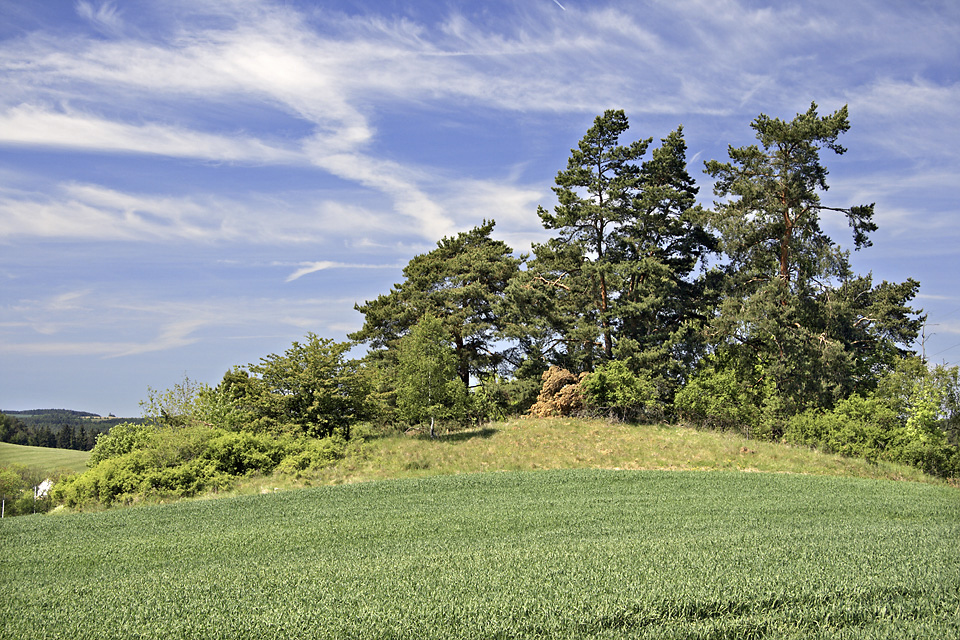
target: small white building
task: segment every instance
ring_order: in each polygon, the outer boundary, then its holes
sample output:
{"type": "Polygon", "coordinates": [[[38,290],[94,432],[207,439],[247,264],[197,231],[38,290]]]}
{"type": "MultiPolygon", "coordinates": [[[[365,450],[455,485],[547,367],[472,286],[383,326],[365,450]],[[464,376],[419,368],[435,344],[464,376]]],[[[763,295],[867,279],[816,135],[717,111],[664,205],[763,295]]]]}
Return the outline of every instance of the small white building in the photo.
{"type": "Polygon", "coordinates": [[[48,478],[35,487],[34,488],[35,499],[40,499],[46,497],[53,485],[53,481],[48,478]]]}

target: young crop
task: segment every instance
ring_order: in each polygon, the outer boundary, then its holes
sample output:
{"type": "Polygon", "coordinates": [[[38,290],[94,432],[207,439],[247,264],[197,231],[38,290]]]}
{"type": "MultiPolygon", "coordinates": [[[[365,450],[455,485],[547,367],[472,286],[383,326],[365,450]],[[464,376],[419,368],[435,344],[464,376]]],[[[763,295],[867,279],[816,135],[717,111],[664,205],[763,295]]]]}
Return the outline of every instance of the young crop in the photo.
{"type": "Polygon", "coordinates": [[[960,635],[960,553],[955,544],[960,507],[955,488],[910,483],[784,475],[685,472],[580,471],[474,474],[420,480],[392,481],[86,514],[6,520],[0,542],[0,580],[6,587],[0,600],[0,638],[51,637],[92,638],[546,638],[636,637],[649,638],[946,638],[960,635]]]}

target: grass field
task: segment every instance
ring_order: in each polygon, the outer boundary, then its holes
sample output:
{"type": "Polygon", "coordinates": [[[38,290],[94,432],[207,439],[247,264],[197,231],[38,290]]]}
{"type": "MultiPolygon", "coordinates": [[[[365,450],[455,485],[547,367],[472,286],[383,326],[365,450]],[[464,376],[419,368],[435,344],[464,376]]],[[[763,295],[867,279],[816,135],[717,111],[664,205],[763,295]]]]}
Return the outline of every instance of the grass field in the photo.
{"type": "Polygon", "coordinates": [[[6,466],[17,464],[39,469],[47,473],[51,473],[58,470],[66,469],[79,472],[86,470],[86,462],[90,455],[90,451],[81,451],[40,447],[23,446],[0,442],[0,466],[6,466]]]}
{"type": "Polygon", "coordinates": [[[960,492],[948,486],[856,478],[732,472],[567,470],[471,474],[376,482],[81,514],[6,519],[0,527],[0,638],[352,638],[959,638],[960,626],[960,492]]]}

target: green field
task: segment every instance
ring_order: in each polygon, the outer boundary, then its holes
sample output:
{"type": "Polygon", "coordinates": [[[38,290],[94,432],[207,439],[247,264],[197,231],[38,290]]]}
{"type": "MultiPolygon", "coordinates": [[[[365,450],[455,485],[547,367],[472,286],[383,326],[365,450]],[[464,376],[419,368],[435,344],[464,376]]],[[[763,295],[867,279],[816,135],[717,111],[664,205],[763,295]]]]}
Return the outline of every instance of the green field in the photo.
{"type": "Polygon", "coordinates": [[[90,513],[6,519],[0,528],[0,637],[7,638],[684,638],[959,638],[960,630],[960,492],[949,486],[852,478],[730,472],[568,470],[472,474],[367,483],[90,513]]]}
{"type": "Polygon", "coordinates": [[[86,470],[86,462],[90,455],[90,451],[82,451],[41,447],[24,446],[0,442],[0,468],[16,464],[39,469],[47,473],[51,473],[63,469],[79,472],[86,470]]]}

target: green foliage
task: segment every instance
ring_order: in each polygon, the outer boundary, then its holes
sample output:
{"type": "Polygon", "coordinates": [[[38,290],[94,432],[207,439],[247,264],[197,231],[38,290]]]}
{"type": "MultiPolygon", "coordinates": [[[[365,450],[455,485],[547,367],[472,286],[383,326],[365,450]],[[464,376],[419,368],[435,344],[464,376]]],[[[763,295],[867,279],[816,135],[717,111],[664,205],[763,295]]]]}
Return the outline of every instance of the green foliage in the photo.
{"type": "Polygon", "coordinates": [[[100,434],[87,462],[87,467],[93,467],[104,460],[122,455],[139,448],[147,446],[156,436],[158,427],[149,425],[136,423],[122,423],[111,428],[107,434],[100,434]]]}
{"type": "Polygon", "coordinates": [[[820,227],[820,216],[824,209],[841,212],[846,216],[853,232],[856,249],[870,244],[867,235],[878,227],[872,222],[874,204],[840,209],[822,205],[818,191],[827,191],[827,170],[820,162],[820,150],[825,148],[839,155],[847,151],[836,140],[850,128],[847,106],[829,115],[819,116],[815,103],[809,109],[788,122],[761,114],[750,124],[761,144],[729,149],[730,162],[709,161],[705,163],[706,172],[716,179],[714,190],[717,196],[733,196],[733,200],[718,205],[711,220],[722,235],[725,251],[741,273],[751,276],[760,274],[802,287],[812,279],[843,275],[847,261],[820,227]]]}
{"type": "Polygon", "coordinates": [[[788,442],[813,446],[825,451],[872,460],[887,460],[908,464],[931,474],[943,476],[960,476],[960,446],[950,440],[950,426],[955,420],[954,407],[948,399],[956,396],[956,368],[938,367],[931,371],[918,358],[901,360],[896,367],[881,380],[877,390],[864,396],[854,395],[842,400],[830,411],[808,410],[789,419],[784,439],[788,442]]]}
{"type": "Polygon", "coordinates": [[[903,283],[874,285],[870,276],[855,277],[850,269],[849,254],[822,231],[821,218],[827,211],[844,215],[852,228],[855,248],[870,246],[868,234],[877,228],[872,220],[873,204],[840,208],[821,203],[821,193],[827,191],[827,170],[819,158],[822,149],[845,153],[837,138],[850,128],[846,107],[821,117],[815,104],[788,123],[762,114],[751,124],[761,145],[729,148],[730,162],[707,161],[706,172],[715,178],[714,194],[727,199],[705,215],[712,228],[718,232],[725,255],[724,298],[709,327],[716,349],[732,362],[741,384],[746,386],[753,367],[758,363],[775,390],[769,419],[779,424],[808,408],[831,409],[838,400],[875,387],[879,378],[916,338],[922,319],[909,305],[920,285],[911,279],[903,283]]]}
{"type": "Polygon", "coordinates": [[[657,390],[649,375],[645,371],[637,374],[630,370],[623,361],[615,360],[602,365],[580,382],[580,386],[584,393],[587,405],[596,411],[613,415],[622,420],[632,420],[651,413],[657,405],[657,390]]]}
{"type": "Polygon", "coordinates": [[[12,470],[4,468],[0,468],[0,498],[5,501],[8,499],[13,500],[17,498],[23,488],[23,481],[20,475],[12,470]]]}
{"type": "Polygon", "coordinates": [[[607,358],[613,358],[613,333],[611,308],[614,291],[615,269],[609,256],[616,242],[613,232],[631,217],[633,200],[640,180],[638,161],[646,152],[650,140],[636,141],[625,146],[619,145],[619,140],[629,127],[624,111],[609,110],[596,119],[569,158],[567,169],[558,173],[554,190],[559,202],[552,213],[539,206],[538,213],[545,229],[558,231],[558,237],[543,245],[534,246],[537,262],[534,271],[543,283],[565,293],[564,302],[580,307],[572,314],[579,326],[569,328],[583,346],[596,335],[602,341],[601,352],[607,358]]]}
{"type": "Polygon", "coordinates": [[[745,384],[734,369],[715,358],[704,360],[704,365],[676,395],[675,400],[676,412],[684,419],[697,421],[707,426],[724,429],[729,428],[740,430],[750,435],[758,435],[755,429],[751,432],[751,428],[759,425],[761,421],[761,408],[764,404],[764,388],[762,382],[762,372],[755,367],[755,385],[745,384]]]}
{"type": "Polygon", "coordinates": [[[163,426],[176,427],[188,425],[197,420],[198,406],[201,395],[210,389],[205,384],[192,380],[185,375],[182,381],[163,391],[158,391],[148,386],[148,398],[140,402],[141,409],[148,424],[155,426],[163,426]]]}
{"type": "Polygon", "coordinates": [[[3,502],[3,516],[8,517],[48,512],[53,506],[53,502],[43,483],[48,480],[55,482],[60,480],[67,471],[61,471],[49,473],[42,469],[21,464],[0,465],[0,498],[3,502]]]}
{"type": "Polygon", "coordinates": [[[839,402],[833,410],[826,412],[811,409],[790,418],[784,436],[786,442],[814,446],[824,451],[874,461],[884,456],[900,424],[896,413],[883,401],[875,397],[865,397],[854,395],[839,402]]]}
{"type": "MultiPolygon", "coordinates": [[[[348,440],[351,427],[366,416],[366,381],[359,371],[359,363],[345,357],[352,344],[320,338],[310,332],[305,343],[294,342],[283,356],[272,354],[249,366],[249,371],[256,376],[245,377],[239,372],[228,373],[220,389],[221,395],[232,400],[240,416],[247,415],[253,418],[249,430],[299,434],[321,438],[339,434],[348,440]]],[[[229,423],[234,426],[238,421],[235,414],[229,423]]]]}
{"type": "Polygon", "coordinates": [[[455,351],[457,374],[464,386],[469,386],[471,378],[482,380],[492,376],[510,360],[516,361],[516,356],[497,342],[504,327],[502,306],[506,287],[519,269],[520,260],[512,256],[512,250],[504,243],[490,238],[495,224],[491,219],[469,231],[441,239],[434,250],[414,257],[403,270],[404,282],[394,286],[389,293],[355,307],[364,317],[363,329],[349,335],[351,339],[368,344],[371,348],[371,359],[396,364],[398,343],[427,313],[439,319],[455,351]]]}
{"type": "Polygon", "coordinates": [[[686,169],[686,145],[680,128],[665,138],[649,159],[643,160],[652,139],[620,145],[620,138],[629,130],[624,112],[611,110],[598,117],[569,157],[567,169],[558,173],[554,190],[559,204],[550,212],[540,206],[538,213],[545,229],[555,231],[555,237],[533,247],[535,257],[509,290],[514,335],[527,334],[530,353],[545,355],[549,361],[572,371],[589,371],[611,359],[624,360],[632,372],[644,371],[654,383],[662,400],[671,401],[674,389],[698,357],[702,336],[698,329],[712,300],[707,288],[708,276],[696,273],[717,243],[704,229],[695,199],[698,190],[686,169]]]}
{"type": "Polygon", "coordinates": [[[400,418],[411,424],[430,422],[432,435],[435,420],[449,420],[462,423],[468,419],[470,409],[467,389],[457,374],[456,354],[450,344],[450,339],[439,319],[428,313],[415,325],[409,335],[402,339],[398,348],[397,412],[400,418]]]}
{"type": "Polygon", "coordinates": [[[88,451],[94,446],[97,435],[107,431],[114,425],[131,420],[112,417],[104,418],[87,412],[57,409],[41,409],[37,410],[0,412],[0,441],[19,445],[88,451]]]}
{"type": "Polygon", "coordinates": [[[72,507],[83,507],[99,504],[131,503],[151,498],[192,496],[205,491],[216,491],[230,488],[239,477],[254,474],[269,474],[275,471],[294,474],[307,470],[315,470],[343,457],[347,441],[340,433],[321,439],[292,435],[277,435],[266,433],[236,432],[200,425],[178,427],[165,427],[151,430],[150,437],[140,441],[135,448],[100,458],[91,469],[80,475],[65,478],[54,487],[53,500],[72,507]]]}
{"type": "Polygon", "coordinates": [[[644,638],[670,640],[697,638],[939,639],[960,637],[960,555],[955,536],[960,510],[956,489],[925,484],[777,474],[582,471],[472,474],[422,480],[367,483],[212,501],[192,501],[155,508],[8,520],[0,537],[0,581],[11,587],[0,600],[1,635],[6,638],[352,638],[644,638]]]}

